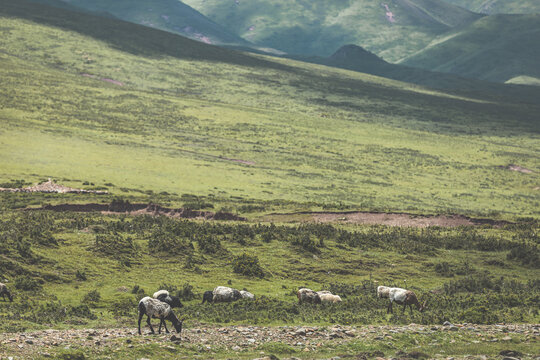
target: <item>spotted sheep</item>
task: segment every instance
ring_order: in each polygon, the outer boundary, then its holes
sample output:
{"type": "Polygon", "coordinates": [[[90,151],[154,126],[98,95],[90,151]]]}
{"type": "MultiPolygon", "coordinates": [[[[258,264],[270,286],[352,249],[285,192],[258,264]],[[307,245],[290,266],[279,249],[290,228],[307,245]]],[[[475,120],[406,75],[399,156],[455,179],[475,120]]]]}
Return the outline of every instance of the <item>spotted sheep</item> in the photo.
{"type": "Polygon", "coordinates": [[[155,332],[151,324],[151,318],[156,318],[160,319],[160,323],[158,333],[161,334],[161,328],[163,324],[167,333],[169,333],[166,325],[165,320],[171,321],[177,332],[179,335],[181,333],[182,329],[183,320],[179,320],[173,312],[170,305],[157,299],[147,296],[139,301],[138,308],[139,313],[138,322],[138,334],[141,335],[141,321],[143,316],[147,314],[147,323],[153,335],[155,332]]]}
{"type": "Polygon", "coordinates": [[[297,295],[299,302],[299,304],[305,303],[320,304],[321,302],[321,298],[319,294],[312,290],[307,288],[302,288],[298,290],[297,295]]]}
{"type": "Polygon", "coordinates": [[[213,301],[214,303],[223,302],[230,302],[238,300],[242,298],[241,292],[236,289],[230,288],[231,287],[217,286],[213,291],[213,301]]]}
{"type": "Polygon", "coordinates": [[[378,298],[389,298],[389,292],[391,288],[386,286],[378,286],[377,289],[377,294],[378,298]]]}
{"type": "Polygon", "coordinates": [[[405,312],[406,306],[409,306],[411,313],[413,312],[412,305],[416,306],[417,310],[421,312],[425,310],[427,302],[426,300],[422,305],[418,300],[416,294],[412,291],[400,288],[389,288],[388,293],[388,297],[390,301],[387,309],[387,313],[393,313],[393,309],[392,306],[394,302],[399,305],[403,305],[403,312],[405,312]]]}
{"type": "Polygon", "coordinates": [[[179,297],[171,295],[170,294],[167,290],[159,290],[153,294],[153,298],[159,300],[168,304],[173,308],[181,308],[184,306],[181,302],[179,297]]]}
{"type": "Polygon", "coordinates": [[[13,301],[13,297],[12,295],[5,284],[4,283],[0,283],[0,294],[5,302],[5,297],[6,295],[11,303],[13,301]]]}

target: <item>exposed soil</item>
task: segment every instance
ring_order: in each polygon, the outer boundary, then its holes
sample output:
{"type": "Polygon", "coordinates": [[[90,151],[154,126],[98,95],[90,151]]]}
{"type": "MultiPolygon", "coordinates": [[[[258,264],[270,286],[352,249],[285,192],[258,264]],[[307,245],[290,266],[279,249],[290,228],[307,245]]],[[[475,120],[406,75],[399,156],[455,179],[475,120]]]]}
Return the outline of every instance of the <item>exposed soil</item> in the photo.
{"type": "Polygon", "coordinates": [[[84,193],[103,194],[107,194],[107,191],[101,191],[78,189],[69,187],[62,185],[56,184],[53,180],[49,179],[49,180],[40,184],[33,186],[22,188],[0,188],[0,191],[11,192],[32,192],[55,193],[84,193]]]}
{"type": "Polygon", "coordinates": [[[433,226],[448,227],[490,225],[493,226],[500,226],[510,223],[502,220],[482,219],[475,219],[460,215],[416,215],[404,213],[388,213],[366,212],[302,212],[291,214],[272,214],[272,220],[279,221],[282,217],[286,222],[285,218],[294,215],[303,215],[303,221],[309,222],[330,223],[373,224],[392,226],[415,227],[421,228],[433,226]]]}
{"type": "Polygon", "coordinates": [[[524,167],[518,165],[512,164],[509,165],[505,167],[502,167],[509,170],[527,174],[533,173],[533,171],[524,167]]]}
{"type": "Polygon", "coordinates": [[[27,208],[26,211],[34,211],[47,210],[61,212],[100,212],[104,214],[125,214],[138,215],[165,216],[177,218],[216,220],[224,220],[245,221],[246,219],[231,213],[221,212],[216,213],[208,211],[193,210],[185,208],[175,208],[177,209],[163,207],[159,205],[153,204],[135,203],[123,202],[117,203],[113,202],[109,204],[99,204],[95,203],[83,204],[70,204],[46,205],[40,208],[27,208]]]}
{"type": "MultiPolygon", "coordinates": [[[[352,341],[364,341],[368,343],[381,343],[381,348],[387,348],[386,344],[392,343],[398,334],[409,334],[421,337],[426,336],[432,337],[435,333],[445,333],[451,336],[461,336],[468,333],[476,336],[476,342],[497,342],[506,343],[505,348],[512,349],[512,336],[525,335],[528,342],[537,342],[540,335],[540,325],[467,325],[425,326],[413,324],[406,326],[370,326],[356,327],[335,325],[331,327],[306,327],[292,326],[270,327],[248,326],[229,326],[225,327],[207,326],[196,327],[190,326],[179,335],[174,332],[172,334],[150,335],[148,327],[144,327],[142,336],[137,335],[134,318],[134,326],[129,328],[97,329],[47,330],[23,333],[0,333],[0,355],[30,357],[40,355],[48,358],[56,349],[66,347],[97,350],[113,350],[127,347],[135,348],[151,344],[158,344],[172,353],[178,352],[179,346],[194,345],[198,346],[211,357],[213,350],[218,348],[233,352],[254,351],[262,344],[269,342],[277,342],[288,345],[303,353],[313,353],[321,346],[329,344],[336,346],[352,341]]],[[[389,349],[375,355],[384,358],[393,358],[397,351],[389,349]]],[[[153,325],[157,333],[156,319],[153,325]]]]}

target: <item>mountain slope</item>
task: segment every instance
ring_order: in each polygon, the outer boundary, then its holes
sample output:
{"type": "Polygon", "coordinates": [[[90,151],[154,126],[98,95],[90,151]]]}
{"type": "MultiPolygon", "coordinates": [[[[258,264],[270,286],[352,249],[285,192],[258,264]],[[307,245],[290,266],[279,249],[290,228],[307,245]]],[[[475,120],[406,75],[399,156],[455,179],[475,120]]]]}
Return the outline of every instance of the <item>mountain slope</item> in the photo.
{"type": "MultiPolygon", "coordinates": [[[[63,0],[64,2],[82,9],[88,10],[97,13],[108,13],[120,19],[180,34],[199,41],[214,44],[231,44],[248,45],[247,41],[233,34],[192,8],[178,0],[155,0],[151,2],[144,0],[117,0],[113,1],[105,0],[63,0]]],[[[56,6],[60,0],[35,0],[56,6]]]]}
{"type": "Polygon", "coordinates": [[[430,70],[452,73],[463,76],[498,82],[503,82],[518,76],[540,77],[540,69],[540,14],[536,15],[497,15],[486,17],[459,31],[454,32],[435,41],[426,48],[401,62],[401,64],[430,70]]]}
{"type": "Polygon", "coordinates": [[[470,10],[474,12],[486,14],[527,14],[540,13],[540,3],[536,0],[443,0],[450,4],[456,5],[470,10]]]}
{"type": "Polygon", "coordinates": [[[253,43],[278,49],[294,54],[328,56],[338,47],[348,44],[360,45],[382,57],[390,61],[394,61],[423,48],[434,37],[452,28],[474,21],[481,16],[458,7],[447,4],[440,0],[393,0],[382,2],[375,2],[367,0],[353,1],[327,1],[323,0],[303,1],[280,0],[272,1],[259,0],[241,1],[199,0],[184,1],[213,20],[253,43]]]}
{"type": "Polygon", "coordinates": [[[48,177],[63,180],[67,186],[80,186],[82,181],[113,188],[115,194],[128,192],[193,194],[234,199],[256,199],[273,204],[296,202],[322,205],[342,203],[364,209],[485,214],[485,209],[523,216],[536,214],[538,167],[537,160],[538,102],[514,102],[510,97],[474,97],[457,92],[451,94],[360,73],[284,59],[241,53],[186,39],[178,35],[114,19],[108,19],[20,1],[0,0],[0,76],[2,83],[0,90],[0,169],[0,180],[21,179],[32,183],[48,177]],[[516,164],[534,172],[525,174],[508,170],[507,164],[516,164]]]}

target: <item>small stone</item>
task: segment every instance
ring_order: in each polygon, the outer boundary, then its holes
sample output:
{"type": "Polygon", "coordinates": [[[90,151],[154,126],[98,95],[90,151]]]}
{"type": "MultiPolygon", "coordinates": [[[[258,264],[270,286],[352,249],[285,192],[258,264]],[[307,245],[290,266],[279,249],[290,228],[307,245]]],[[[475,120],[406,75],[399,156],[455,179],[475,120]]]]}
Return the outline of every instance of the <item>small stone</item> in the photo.
{"type": "Polygon", "coordinates": [[[30,344],[31,345],[35,343],[31,340],[29,339],[28,339],[24,341],[26,342],[24,343],[30,344]]]}
{"type": "Polygon", "coordinates": [[[236,345],[232,347],[231,350],[235,351],[239,351],[242,349],[237,345],[236,345]]]}
{"type": "Polygon", "coordinates": [[[443,326],[453,326],[453,324],[448,321],[445,321],[443,324],[443,326]]]}
{"type": "Polygon", "coordinates": [[[248,339],[247,342],[251,344],[253,344],[257,341],[254,339],[248,339]]]}
{"type": "Polygon", "coordinates": [[[501,339],[504,341],[510,341],[513,339],[509,336],[506,336],[501,339]]]}
{"type": "Polygon", "coordinates": [[[459,329],[459,327],[453,325],[449,327],[448,330],[451,331],[458,331],[459,329]]]}
{"type": "Polygon", "coordinates": [[[297,336],[305,336],[306,334],[306,330],[303,328],[301,328],[297,330],[293,333],[297,336]]]}

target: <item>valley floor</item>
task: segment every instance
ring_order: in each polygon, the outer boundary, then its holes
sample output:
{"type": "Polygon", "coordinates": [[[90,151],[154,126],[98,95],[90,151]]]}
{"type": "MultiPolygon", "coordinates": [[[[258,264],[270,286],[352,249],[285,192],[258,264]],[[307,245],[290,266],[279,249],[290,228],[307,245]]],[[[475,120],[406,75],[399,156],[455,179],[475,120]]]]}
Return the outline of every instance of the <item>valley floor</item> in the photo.
{"type": "Polygon", "coordinates": [[[144,336],[138,336],[134,321],[133,326],[107,329],[45,330],[32,332],[0,334],[0,355],[25,358],[53,358],[77,359],[82,358],[109,359],[114,358],[139,359],[148,357],[152,359],[179,358],[237,358],[248,359],[261,358],[265,359],[286,358],[352,358],[356,359],[379,358],[415,358],[468,359],[505,358],[537,359],[540,353],[540,325],[474,325],[470,324],[456,325],[451,324],[430,326],[413,324],[402,326],[368,326],[354,327],[337,325],[324,327],[281,326],[277,327],[239,326],[190,326],[182,332],[181,338],[175,334],[150,335],[147,326],[143,331],[144,336]]]}

